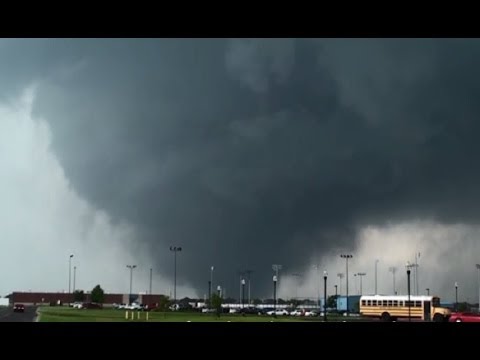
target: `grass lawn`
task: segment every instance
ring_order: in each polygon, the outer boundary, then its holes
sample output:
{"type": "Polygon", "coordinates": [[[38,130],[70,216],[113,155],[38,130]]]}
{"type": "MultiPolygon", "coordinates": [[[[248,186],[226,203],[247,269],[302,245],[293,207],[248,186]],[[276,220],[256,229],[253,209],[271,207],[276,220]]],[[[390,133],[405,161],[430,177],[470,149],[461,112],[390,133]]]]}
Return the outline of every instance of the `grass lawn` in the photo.
{"type": "MultiPolygon", "coordinates": [[[[134,320],[131,320],[131,311],[129,311],[129,320],[125,319],[125,310],[104,309],[100,310],[94,309],[75,309],[67,307],[47,307],[39,307],[40,317],[40,322],[137,322],[146,322],[146,312],[134,312],[134,320]],[[137,318],[140,313],[140,319],[137,318]]],[[[169,312],[165,313],[157,312],[148,312],[149,322],[185,322],[189,321],[194,322],[268,322],[272,321],[277,322],[308,322],[323,321],[323,318],[318,317],[314,318],[309,318],[282,316],[278,316],[274,318],[270,316],[246,315],[246,316],[231,314],[222,314],[220,318],[213,314],[206,314],[194,312],[169,312]]],[[[340,317],[329,316],[330,321],[340,321],[345,320],[340,317]]]]}

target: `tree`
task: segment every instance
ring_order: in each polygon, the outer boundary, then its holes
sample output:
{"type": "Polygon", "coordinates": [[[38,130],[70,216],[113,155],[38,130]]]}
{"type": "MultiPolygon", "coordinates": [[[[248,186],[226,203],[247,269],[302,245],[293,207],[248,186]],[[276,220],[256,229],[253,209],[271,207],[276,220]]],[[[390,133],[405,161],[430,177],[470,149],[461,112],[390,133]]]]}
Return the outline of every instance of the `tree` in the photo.
{"type": "Polygon", "coordinates": [[[171,305],[171,302],[168,296],[164,295],[160,295],[160,297],[158,305],[158,311],[164,312],[168,310],[170,305],[171,305]]]}
{"type": "MultiPolygon", "coordinates": [[[[301,304],[301,301],[297,299],[293,299],[289,301],[291,302],[290,303],[293,308],[297,308],[296,307],[301,304]]],[[[280,305],[280,300],[279,303],[280,305]]]]}
{"type": "Polygon", "coordinates": [[[212,308],[216,310],[216,313],[219,318],[222,310],[222,306],[221,306],[223,301],[222,297],[216,293],[214,293],[213,295],[212,293],[211,302],[212,308]]]}
{"type": "Polygon", "coordinates": [[[74,295],[74,301],[77,302],[83,302],[85,299],[85,295],[83,290],[75,290],[74,295]]]}
{"type": "Polygon", "coordinates": [[[93,289],[91,293],[91,301],[97,303],[103,303],[104,301],[104,290],[99,286],[101,285],[96,285],[93,289]]]}
{"type": "Polygon", "coordinates": [[[338,296],[332,295],[333,296],[329,296],[327,300],[327,308],[334,309],[332,308],[336,308],[336,300],[338,296]]]}
{"type": "Polygon", "coordinates": [[[262,303],[262,301],[260,299],[256,298],[257,299],[253,299],[253,303],[254,305],[258,305],[262,303]]]}

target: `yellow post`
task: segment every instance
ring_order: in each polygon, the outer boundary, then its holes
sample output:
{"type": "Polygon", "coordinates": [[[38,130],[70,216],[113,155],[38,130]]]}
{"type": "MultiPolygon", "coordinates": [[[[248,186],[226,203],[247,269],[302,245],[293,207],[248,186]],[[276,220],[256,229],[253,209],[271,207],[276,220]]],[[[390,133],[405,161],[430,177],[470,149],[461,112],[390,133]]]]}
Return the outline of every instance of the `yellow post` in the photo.
{"type": "Polygon", "coordinates": [[[139,321],[140,317],[140,313],[141,312],[137,311],[137,318],[139,321]]]}
{"type": "Polygon", "coordinates": [[[134,320],[134,311],[132,311],[131,314],[131,320],[134,320]]]}
{"type": "Polygon", "coordinates": [[[149,312],[147,312],[146,315],[146,321],[150,320],[149,319],[149,312]]]}
{"type": "Polygon", "coordinates": [[[126,310],[125,315],[125,319],[128,320],[128,310],[126,310]]]}

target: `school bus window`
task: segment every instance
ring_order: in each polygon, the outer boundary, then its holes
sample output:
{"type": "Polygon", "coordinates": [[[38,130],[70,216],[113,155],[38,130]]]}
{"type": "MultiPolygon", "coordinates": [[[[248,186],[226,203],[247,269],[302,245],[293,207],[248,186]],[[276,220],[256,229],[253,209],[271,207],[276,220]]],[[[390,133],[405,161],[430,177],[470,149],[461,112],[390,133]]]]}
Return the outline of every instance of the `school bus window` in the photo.
{"type": "Polygon", "coordinates": [[[367,300],[367,306],[371,306],[371,302],[373,302],[371,300],[367,300]]]}
{"type": "Polygon", "coordinates": [[[377,306],[377,301],[376,300],[372,300],[372,306],[377,306]]]}
{"type": "Polygon", "coordinates": [[[422,305],[421,306],[421,301],[415,301],[415,307],[421,307],[422,305]]]}
{"type": "Polygon", "coordinates": [[[388,300],[388,306],[392,306],[392,300],[388,300]]]}
{"type": "Polygon", "coordinates": [[[396,300],[393,301],[393,306],[396,307],[398,306],[398,301],[396,300]]]}
{"type": "Polygon", "coordinates": [[[365,306],[366,305],[366,301],[364,300],[362,300],[362,305],[365,306]]]}

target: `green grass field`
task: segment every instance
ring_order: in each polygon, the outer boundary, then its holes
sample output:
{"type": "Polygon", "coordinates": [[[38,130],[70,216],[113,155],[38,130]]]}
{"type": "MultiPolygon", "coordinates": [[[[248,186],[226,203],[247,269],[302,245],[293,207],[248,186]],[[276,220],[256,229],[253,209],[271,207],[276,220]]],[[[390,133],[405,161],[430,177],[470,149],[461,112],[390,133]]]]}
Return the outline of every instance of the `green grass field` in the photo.
{"type": "MultiPolygon", "coordinates": [[[[129,311],[129,320],[125,319],[125,310],[103,309],[104,310],[85,309],[76,309],[65,307],[39,307],[40,318],[39,322],[146,322],[146,312],[140,312],[140,319],[138,319],[138,312],[134,312],[134,320],[131,320],[131,311],[129,311]]],[[[322,321],[322,318],[308,318],[281,316],[274,318],[270,316],[246,315],[246,316],[231,314],[222,314],[219,319],[215,314],[205,314],[193,312],[169,312],[165,313],[157,312],[149,312],[149,322],[229,322],[268,322],[272,321],[277,322],[303,322],[322,321]]]]}

